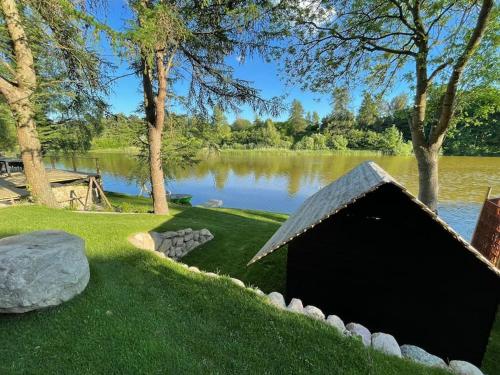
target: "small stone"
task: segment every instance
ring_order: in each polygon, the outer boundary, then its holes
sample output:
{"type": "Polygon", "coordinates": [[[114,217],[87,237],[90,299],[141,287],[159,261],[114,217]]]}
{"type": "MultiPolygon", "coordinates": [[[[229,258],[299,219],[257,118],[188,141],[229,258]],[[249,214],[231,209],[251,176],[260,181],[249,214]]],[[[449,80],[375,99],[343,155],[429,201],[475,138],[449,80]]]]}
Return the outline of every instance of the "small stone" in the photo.
{"type": "Polygon", "coordinates": [[[194,241],[198,241],[200,237],[200,235],[199,231],[197,231],[193,233],[193,239],[194,241]]]}
{"type": "Polygon", "coordinates": [[[185,232],[185,230],[178,230],[176,233],[177,236],[184,236],[185,232]]]}
{"type": "Polygon", "coordinates": [[[193,233],[187,233],[184,237],[184,241],[187,242],[191,241],[193,238],[193,233]]]}
{"type": "Polygon", "coordinates": [[[340,332],[338,333],[343,333],[347,330],[346,329],[344,322],[337,316],[335,315],[329,315],[326,320],[326,323],[337,329],[340,332]]]}
{"type": "Polygon", "coordinates": [[[284,298],[282,294],[278,292],[271,292],[268,296],[269,302],[276,307],[282,309],[286,309],[286,306],[284,298]]]}
{"type": "Polygon", "coordinates": [[[292,298],[287,308],[290,311],[298,313],[303,313],[303,305],[301,300],[296,298],[292,298]]]}
{"type": "Polygon", "coordinates": [[[245,284],[240,280],[235,278],[230,278],[231,281],[237,285],[241,287],[245,288],[245,284]]]}
{"type": "Polygon", "coordinates": [[[219,276],[218,274],[211,272],[206,272],[205,275],[209,277],[216,278],[220,277],[219,276]]]}
{"type": "Polygon", "coordinates": [[[160,257],[162,258],[166,258],[168,257],[165,253],[161,252],[157,252],[156,254],[160,257]]]}
{"type": "Polygon", "coordinates": [[[261,289],[257,288],[251,288],[252,291],[259,296],[265,296],[265,294],[261,289]]]}
{"type": "Polygon", "coordinates": [[[464,361],[456,360],[452,360],[449,364],[449,369],[450,369],[452,373],[459,375],[484,375],[482,371],[472,364],[468,362],[464,361]]]}
{"type": "Polygon", "coordinates": [[[446,368],[447,366],[444,360],[438,357],[427,352],[423,349],[417,346],[411,345],[402,345],[400,348],[403,357],[422,364],[430,366],[437,367],[446,368]]]}
{"type": "Polygon", "coordinates": [[[172,238],[176,236],[177,234],[176,232],[170,231],[166,231],[168,232],[164,232],[163,235],[166,238],[172,238]]]}
{"type": "Polygon", "coordinates": [[[187,241],[185,244],[187,252],[188,251],[192,249],[193,249],[194,245],[194,241],[192,240],[187,241]]]}
{"type": "Polygon", "coordinates": [[[163,253],[165,253],[169,251],[172,245],[172,241],[170,239],[166,238],[167,239],[164,239],[160,246],[158,250],[163,253]]]}
{"type": "Polygon", "coordinates": [[[175,240],[175,244],[176,246],[180,246],[184,244],[184,238],[182,237],[177,237],[175,240]]]}
{"type": "Polygon", "coordinates": [[[194,266],[190,266],[189,268],[188,266],[188,270],[189,270],[196,273],[200,273],[200,272],[199,268],[194,266]]]}
{"type": "Polygon", "coordinates": [[[179,263],[181,262],[177,263],[184,268],[189,269],[189,266],[187,264],[183,263],[179,263]]]}
{"type": "Polygon", "coordinates": [[[191,228],[187,228],[184,230],[184,234],[188,234],[193,232],[193,229],[191,228]]]}
{"type": "Polygon", "coordinates": [[[105,314],[108,316],[109,316],[113,315],[112,311],[108,310],[107,310],[105,314]]]}
{"type": "Polygon", "coordinates": [[[325,318],[325,316],[323,312],[318,308],[314,306],[310,305],[308,305],[303,310],[305,314],[315,319],[322,320],[326,319],[325,318]]]}
{"type": "Polygon", "coordinates": [[[402,356],[400,348],[396,340],[392,335],[378,332],[371,335],[371,344],[373,348],[386,354],[396,356],[401,358],[402,356]]]}
{"type": "Polygon", "coordinates": [[[201,229],[200,232],[201,235],[204,236],[211,236],[211,234],[209,230],[207,229],[201,229]]]}
{"type": "Polygon", "coordinates": [[[371,342],[371,334],[369,330],[365,327],[360,324],[356,323],[350,323],[346,325],[346,329],[350,332],[352,336],[360,337],[362,341],[365,346],[370,346],[371,342]]]}

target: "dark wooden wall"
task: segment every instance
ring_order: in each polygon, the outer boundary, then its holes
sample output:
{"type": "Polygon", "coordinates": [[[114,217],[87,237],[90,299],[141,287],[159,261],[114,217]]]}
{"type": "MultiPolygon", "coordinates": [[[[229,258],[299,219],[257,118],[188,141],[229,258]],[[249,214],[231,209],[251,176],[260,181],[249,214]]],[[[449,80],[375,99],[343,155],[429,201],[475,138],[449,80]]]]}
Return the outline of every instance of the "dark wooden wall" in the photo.
{"type": "Polygon", "coordinates": [[[339,315],[345,322],[359,322],[374,332],[380,331],[394,335],[400,344],[414,344],[446,360],[457,359],[469,361],[477,365],[481,363],[498,306],[500,293],[500,279],[437,223],[433,220],[395,186],[385,185],[304,234],[289,244],[288,254],[286,299],[301,298],[305,304],[311,304],[321,308],[325,313],[339,315]]]}

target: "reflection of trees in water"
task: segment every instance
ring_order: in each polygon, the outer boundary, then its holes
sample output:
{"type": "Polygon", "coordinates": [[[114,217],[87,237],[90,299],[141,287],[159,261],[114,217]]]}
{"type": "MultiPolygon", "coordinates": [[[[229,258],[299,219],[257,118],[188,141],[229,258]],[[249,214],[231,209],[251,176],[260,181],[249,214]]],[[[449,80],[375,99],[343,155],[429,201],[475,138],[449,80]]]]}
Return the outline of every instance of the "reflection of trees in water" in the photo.
{"type": "MultiPolygon", "coordinates": [[[[349,155],[328,155],[308,154],[243,152],[241,153],[223,153],[218,156],[205,157],[199,164],[184,168],[176,168],[169,172],[177,180],[212,178],[217,189],[224,189],[231,175],[259,180],[272,180],[278,177],[286,179],[288,194],[294,195],[306,184],[315,190],[326,185],[364,161],[372,159],[379,164],[412,192],[417,193],[417,173],[416,164],[413,157],[376,156],[372,157],[349,155]]],[[[493,186],[494,191],[500,191],[500,174],[498,168],[498,158],[456,157],[443,157],[440,161],[441,200],[482,202],[485,186],[493,186]]],[[[90,154],[84,157],[98,157],[102,172],[125,179],[130,182],[135,183],[143,177],[141,171],[144,167],[139,164],[134,156],[126,154],[90,154]]],[[[95,171],[95,162],[91,159],[83,159],[75,158],[77,168],[81,170],[95,171]]],[[[73,169],[71,158],[59,157],[57,163],[67,169],[73,169]]],[[[46,158],[46,163],[50,166],[50,160],[46,158]]]]}

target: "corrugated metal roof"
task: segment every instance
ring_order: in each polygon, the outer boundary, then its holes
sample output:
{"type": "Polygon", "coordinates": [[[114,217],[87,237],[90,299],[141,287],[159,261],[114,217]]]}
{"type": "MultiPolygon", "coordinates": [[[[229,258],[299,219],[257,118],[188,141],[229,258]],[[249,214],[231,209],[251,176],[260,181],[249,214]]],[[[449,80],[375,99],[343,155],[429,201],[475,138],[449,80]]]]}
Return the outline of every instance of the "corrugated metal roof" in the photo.
{"type": "Polygon", "coordinates": [[[436,221],[478,258],[500,277],[500,271],[494,266],[481,254],[432,211],[409,192],[390,175],[374,162],[369,161],[361,164],[337,180],[326,186],[303,202],[297,211],[290,216],[250,261],[249,265],[287,244],[291,240],[305,232],[360,198],[373,191],[382,185],[389,183],[399,187],[407,196],[421,207],[432,219],[436,221]]]}

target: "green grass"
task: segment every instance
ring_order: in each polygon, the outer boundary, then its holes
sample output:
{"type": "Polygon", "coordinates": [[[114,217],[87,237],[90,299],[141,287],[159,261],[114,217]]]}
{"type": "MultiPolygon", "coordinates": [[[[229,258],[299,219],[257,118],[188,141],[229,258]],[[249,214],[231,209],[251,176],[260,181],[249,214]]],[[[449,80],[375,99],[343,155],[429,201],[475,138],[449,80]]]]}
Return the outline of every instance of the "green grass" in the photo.
{"type": "MultiPolygon", "coordinates": [[[[41,229],[61,229],[85,238],[92,279],[83,294],[58,307],[19,315],[0,315],[0,374],[158,374],[162,373],[183,374],[203,373],[238,374],[274,373],[383,374],[442,374],[442,370],[427,368],[364,348],[359,341],[342,337],[332,328],[303,316],[276,310],[252,292],[238,287],[226,278],[214,279],[190,272],[170,260],[160,258],[149,252],[137,250],[127,243],[126,236],[139,231],[175,229],[189,227],[196,229],[207,227],[215,234],[215,239],[195,251],[209,258],[218,254],[227,257],[227,262],[212,267],[226,273],[243,272],[241,277],[257,283],[267,274],[264,269],[252,268],[242,271],[242,267],[285,217],[276,214],[233,210],[173,209],[170,217],[158,217],[151,215],[84,214],[63,210],[53,210],[36,206],[0,208],[0,237],[41,229]]],[[[146,200],[129,198],[129,204],[145,210],[146,200]]],[[[126,197],[109,195],[114,204],[123,204],[126,197]]],[[[272,282],[277,284],[283,280],[282,274],[272,282]]]]}
{"type": "MultiPolygon", "coordinates": [[[[250,230],[245,224],[245,220],[235,219],[232,226],[234,230],[225,231],[223,217],[232,210],[220,210],[211,211],[218,219],[210,228],[214,225],[223,235],[220,241],[222,246],[215,246],[207,245],[202,249],[193,251],[183,258],[183,262],[197,266],[201,269],[214,272],[220,272],[240,279],[247,284],[257,286],[267,293],[274,291],[284,292],[286,272],[286,248],[275,252],[246,268],[247,263],[278,228],[281,222],[285,221],[288,215],[250,211],[239,211],[239,216],[243,218],[253,218],[257,219],[251,230],[255,234],[246,241],[238,241],[242,233],[246,233],[250,230]],[[223,226],[218,228],[220,222],[223,226]]],[[[491,333],[487,352],[484,358],[482,368],[487,375],[500,374],[500,320],[500,309],[491,333]]]]}

